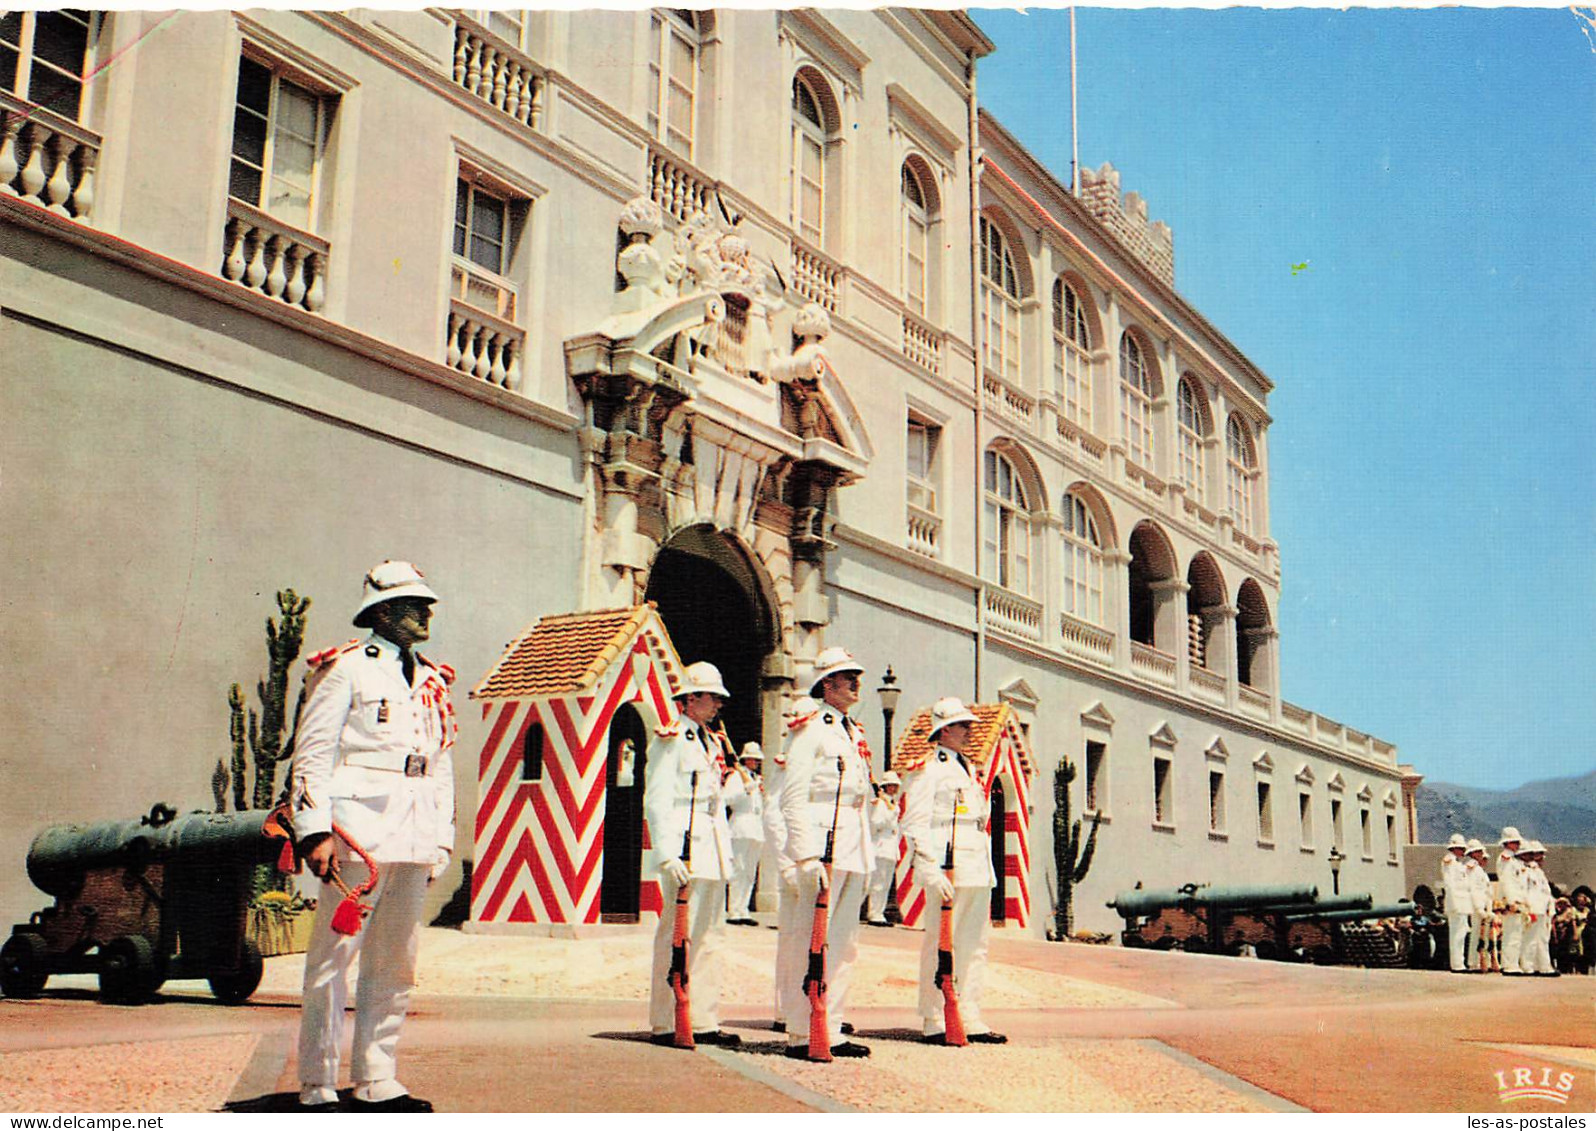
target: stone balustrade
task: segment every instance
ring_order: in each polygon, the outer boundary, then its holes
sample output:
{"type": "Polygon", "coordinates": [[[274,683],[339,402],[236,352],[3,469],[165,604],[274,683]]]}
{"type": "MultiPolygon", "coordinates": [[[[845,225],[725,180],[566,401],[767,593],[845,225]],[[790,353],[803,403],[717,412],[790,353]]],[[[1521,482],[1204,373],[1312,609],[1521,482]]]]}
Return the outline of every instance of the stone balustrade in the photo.
{"type": "Polygon", "coordinates": [[[1211,532],[1217,531],[1218,516],[1188,496],[1183,501],[1183,507],[1185,515],[1204,529],[1211,532]]]}
{"type": "Polygon", "coordinates": [[[1075,422],[1060,414],[1056,419],[1056,430],[1060,439],[1067,447],[1077,446],[1083,455],[1091,462],[1101,465],[1107,450],[1107,443],[1084,430],[1075,422]]]}
{"type": "Polygon", "coordinates": [[[935,559],[941,557],[940,542],[942,519],[935,514],[910,504],[907,508],[906,523],[907,544],[909,549],[926,557],[935,559]]]}
{"type": "Polygon", "coordinates": [[[227,203],[227,216],[221,272],[224,277],[250,289],[314,313],[325,306],[325,279],[330,245],[321,238],[285,224],[253,206],[231,197],[227,203]]]}
{"type": "Polygon", "coordinates": [[[983,393],[985,401],[1000,414],[1014,421],[1029,431],[1034,425],[1037,410],[1035,398],[1011,385],[993,373],[986,371],[983,375],[983,393]]]}
{"type": "Polygon", "coordinates": [[[514,120],[533,129],[540,128],[544,76],[541,68],[516,48],[463,14],[455,13],[455,45],[453,59],[453,82],[471,94],[488,103],[514,120]]]}
{"type": "Polygon", "coordinates": [[[942,362],[944,335],[929,324],[905,311],[902,316],[902,352],[907,359],[937,377],[942,376],[942,362]]]}
{"type": "Polygon", "coordinates": [[[1041,641],[1041,603],[992,585],[986,589],[986,610],[991,626],[1015,636],[1032,641],[1041,641]]]}
{"type": "Polygon", "coordinates": [[[794,238],[791,243],[793,288],[806,299],[817,303],[834,315],[839,314],[843,269],[816,249],[794,238]]]}
{"type": "Polygon", "coordinates": [[[1244,684],[1238,686],[1238,703],[1242,713],[1257,719],[1267,720],[1270,712],[1270,696],[1266,693],[1244,684]]]}
{"type": "Polygon", "coordinates": [[[1225,701],[1226,680],[1223,676],[1206,668],[1194,665],[1189,670],[1191,690],[1194,696],[1215,705],[1224,705],[1225,701]]]}
{"type": "Polygon", "coordinates": [[[52,213],[85,221],[91,216],[94,199],[94,172],[101,145],[100,136],[55,113],[0,91],[0,189],[47,207],[52,213]]]}
{"type": "Polygon", "coordinates": [[[1175,686],[1176,668],[1175,657],[1156,648],[1136,641],[1131,641],[1131,665],[1134,672],[1154,682],[1167,687],[1175,686]]]}
{"type": "Polygon", "coordinates": [[[1156,476],[1149,470],[1144,468],[1127,458],[1125,462],[1125,471],[1127,480],[1133,483],[1140,483],[1145,491],[1150,495],[1156,498],[1163,498],[1166,494],[1168,485],[1166,481],[1156,476]]]}
{"type": "Polygon", "coordinates": [[[1060,613],[1061,638],[1064,650],[1078,657],[1100,664],[1113,664],[1114,634],[1109,630],[1077,618],[1067,613],[1060,613]]]}
{"type": "Polygon", "coordinates": [[[656,145],[651,145],[649,150],[647,180],[647,193],[666,214],[681,222],[699,210],[709,210],[712,206],[713,183],[676,156],[656,145]]]}
{"type": "Polygon", "coordinates": [[[445,350],[445,362],[453,369],[491,384],[510,389],[519,388],[521,355],[524,347],[525,333],[521,328],[457,300],[451,300],[445,350]]]}

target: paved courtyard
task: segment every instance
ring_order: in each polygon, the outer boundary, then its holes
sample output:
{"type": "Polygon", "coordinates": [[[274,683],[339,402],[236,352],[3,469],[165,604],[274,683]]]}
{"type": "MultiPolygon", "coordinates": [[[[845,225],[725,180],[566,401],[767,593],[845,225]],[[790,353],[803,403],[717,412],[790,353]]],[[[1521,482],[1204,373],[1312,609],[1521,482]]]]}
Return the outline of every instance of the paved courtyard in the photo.
{"type": "MultiPolygon", "coordinates": [[[[867,928],[849,1016],[873,1057],[818,1066],[781,1057],[782,1038],[770,1030],[774,931],[731,927],[724,1024],[744,1037],[742,1049],[683,1052],[647,1044],[644,1023],[649,938],[644,932],[575,940],[426,931],[419,984],[401,1050],[403,1079],[444,1111],[804,1111],[1496,1111],[1588,1111],[1596,1106],[1594,982],[1292,966],[1248,960],[996,938],[984,1012],[1011,1044],[948,1050],[918,1044],[914,978],[917,932],[867,928]],[[1496,1072],[1573,1073],[1567,1106],[1535,1099],[1501,1103],[1496,1072]]],[[[91,977],[56,978],[39,1001],[0,1001],[0,1111],[148,1111],[275,1110],[292,1101],[300,958],[271,959],[262,988],[247,1007],[219,1007],[201,983],[171,982],[154,1003],[137,1008],[101,1005],[91,977]]]]}

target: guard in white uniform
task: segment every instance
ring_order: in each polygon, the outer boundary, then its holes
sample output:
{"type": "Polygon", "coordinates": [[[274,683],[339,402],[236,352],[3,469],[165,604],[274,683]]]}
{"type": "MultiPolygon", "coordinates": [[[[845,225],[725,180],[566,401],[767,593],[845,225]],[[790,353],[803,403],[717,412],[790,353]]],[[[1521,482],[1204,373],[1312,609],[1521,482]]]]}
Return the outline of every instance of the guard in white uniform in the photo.
{"type": "Polygon", "coordinates": [[[660,729],[649,747],[645,770],[644,812],[659,865],[662,907],[654,941],[649,1017],[652,1042],[668,1046],[673,1043],[675,997],[669,981],[675,904],[680,885],[688,884],[690,1021],[695,1043],[732,1046],[741,1042],[737,1035],[720,1031],[718,1018],[727,885],[732,873],[732,849],[723,793],[726,753],[718,733],[709,726],[729,696],[717,668],[701,661],[687,666],[676,700],[681,713],[672,725],[660,729]]]}
{"type": "Polygon", "coordinates": [[[887,771],[881,777],[878,784],[878,793],[871,810],[871,835],[875,850],[875,864],[868,891],[867,919],[872,926],[889,926],[886,916],[889,889],[894,879],[898,860],[900,837],[899,829],[901,780],[895,772],[887,771]]]}
{"type": "MultiPolygon", "coordinates": [[[[832,847],[826,969],[829,1040],[833,1057],[865,1057],[871,1051],[864,1045],[843,1039],[842,1022],[858,947],[859,914],[874,859],[867,805],[872,797],[870,752],[861,726],[846,713],[858,700],[861,665],[843,648],[828,648],[816,657],[811,695],[821,701],[819,709],[797,732],[789,749],[779,799],[788,855],[794,860],[798,883],[798,914],[792,927],[802,938],[801,961],[807,954],[812,917],[819,891],[829,881],[821,858],[830,839],[832,847]]],[[[802,985],[802,960],[798,982],[784,987],[789,1057],[803,1059],[808,1057],[810,1004],[802,985]]]]}
{"type": "Polygon", "coordinates": [[[745,744],[739,756],[739,764],[727,775],[724,792],[726,800],[733,855],[733,874],[729,889],[728,924],[757,926],[751,914],[751,902],[761,853],[765,842],[764,821],[765,798],[762,772],[763,752],[757,741],[745,744]]]}
{"type": "Polygon", "coordinates": [[[1471,942],[1465,958],[1469,971],[1483,973],[1486,963],[1493,918],[1491,885],[1485,849],[1479,840],[1471,839],[1467,841],[1467,875],[1471,897],[1471,942]]]}
{"type": "Polygon", "coordinates": [[[980,999],[986,971],[991,895],[995,882],[988,829],[989,795],[975,778],[963,754],[976,718],[957,698],[947,697],[933,705],[929,741],[937,746],[922,768],[908,775],[902,831],[911,844],[914,876],[926,894],[921,952],[919,1004],[926,1043],[945,1044],[943,996],[935,984],[941,906],[952,898],[954,977],[967,1038],[974,1043],[1005,1043],[1006,1037],[991,1030],[980,1015],[980,999]],[[953,879],[944,874],[950,841],[953,849],[953,879]]]}
{"type": "Polygon", "coordinates": [[[782,716],[786,730],[782,750],[773,757],[773,764],[766,772],[767,801],[764,812],[766,838],[774,853],[778,883],[776,970],[774,985],[775,1018],[772,1029],[785,1032],[789,998],[799,991],[806,966],[810,919],[801,905],[796,866],[788,851],[786,829],[779,802],[786,763],[786,754],[799,731],[819,712],[819,706],[812,697],[804,696],[796,700],[782,716]]]}
{"type": "Polygon", "coordinates": [[[1532,840],[1524,845],[1519,855],[1524,865],[1524,885],[1529,909],[1526,919],[1520,968],[1523,973],[1550,976],[1557,974],[1550,957],[1551,926],[1555,910],[1555,899],[1551,890],[1550,882],[1542,867],[1545,848],[1538,840],[1532,840]]]}
{"type": "Polygon", "coordinates": [[[1524,911],[1527,907],[1527,894],[1524,889],[1524,865],[1516,858],[1523,841],[1515,827],[1505,827],[1500,841],[1502,851],[1498,858],[1498,871],[1499,895],[1504,904],[1501,949],[1501,967],[1503,975],[1514,976],[1522,973],[1521,962],[1525,921],[1524,911]]]}
{"type": "Polygon", "coordinates": [[[1467,869],[1467,841],[1461,834],[1454,833],[1449,837],[1447,853],[1441,859],[1441,887],[1444,892],[1449,944],[1449,966],[1452,973],[1468,973],[1469,967],[1466,958],[1466,945],[1472,921],[1474,896],[1467,869]]]}
{"type": "Polygon", "coordinates": [[[435,594],[412,564],[387,560],[365,576],[363,601],[352,623],[373,630],[369,638],[310,657],[306,697],[290,772],[293,823],[301,855],[319,878],[334,868],[351,889],[368,877],[367,868],[332,828],[336,824],[377,863],[378,883],[365,899],[374,909],[357,935],[335,933],[330,924],[341,897],[331,885],[322,887],[306,961],[298,1059],[302,1110],[332,1110],[335,1106],[349,963],[360,956],[351,1066],[354,1089],[348,1105],[360,1111],[432,1111],[429,1102],[412,1097],[396,1079],[395,1050],[414,979],[425,890],[447,867],[455,840],[452,753],[456,727],[448,689],[455,673],[411,650],[426,638],[435,594]]]}

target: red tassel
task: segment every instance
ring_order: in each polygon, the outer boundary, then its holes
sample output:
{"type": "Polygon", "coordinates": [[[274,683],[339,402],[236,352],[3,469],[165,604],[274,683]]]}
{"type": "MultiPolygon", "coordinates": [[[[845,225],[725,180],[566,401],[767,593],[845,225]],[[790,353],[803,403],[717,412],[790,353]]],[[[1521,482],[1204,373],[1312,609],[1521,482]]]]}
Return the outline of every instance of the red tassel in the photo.
{"type": "Polygon", "coordinates": [[[341,901],[334,912],[331,923],[331,928],[334,932],[351,936],[358,934],[362,927],[365,916],[372,908],[358,901],[352,894],[341,901]]]}
{"type": "Polygon", "coordinates": [[[297,873],[299,869],[299,863],[291,842],[285,840],[282,846],[277,864],[277,870],[281,873],[286,874],[297,873]]]}

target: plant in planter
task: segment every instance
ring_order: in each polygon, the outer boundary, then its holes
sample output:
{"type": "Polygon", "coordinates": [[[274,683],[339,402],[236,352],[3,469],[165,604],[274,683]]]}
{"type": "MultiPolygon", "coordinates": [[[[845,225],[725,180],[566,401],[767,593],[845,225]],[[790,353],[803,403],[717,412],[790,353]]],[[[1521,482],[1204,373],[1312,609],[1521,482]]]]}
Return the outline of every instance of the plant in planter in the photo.
{"type": "Polygon", "coordinates": [[[1055,938],[1066,939],[1074,936],[1073,903],[1073,888],[1089,874],[1101,819],[1101,810],[1094,813],[1091,827],[1083,849],[1081,849],[1081,823],[1080,819],[1071,820],[1070,786],[1077,774],[1076,766],[1066,758],[1061,758],[1054,779],[1055,808],[1053,818],[1054,849],[1057,878],[1057,895],[1055,913],[1055,938]]]}

